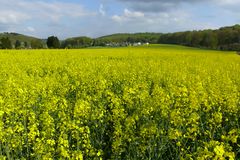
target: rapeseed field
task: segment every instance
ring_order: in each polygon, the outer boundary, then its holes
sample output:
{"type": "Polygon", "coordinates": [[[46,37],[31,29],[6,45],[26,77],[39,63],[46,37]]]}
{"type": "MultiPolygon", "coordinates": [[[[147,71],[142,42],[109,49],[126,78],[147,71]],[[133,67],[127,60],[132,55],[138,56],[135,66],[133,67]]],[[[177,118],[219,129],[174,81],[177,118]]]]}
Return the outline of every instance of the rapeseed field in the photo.
{"type": "Polygon", "coordinates": [[[99,160],[104,159],[140,159],[144,160],[169,159],[197,159],[201,160],[210,159],[240,159],[240,56],[232,52],[224,52],[191,48],[171,45],[151,45],[149,46],[118,48],[100,48],[72,50],[0,50],[0,159],[80,159],[78,160],[93,159],[99,160]]]}

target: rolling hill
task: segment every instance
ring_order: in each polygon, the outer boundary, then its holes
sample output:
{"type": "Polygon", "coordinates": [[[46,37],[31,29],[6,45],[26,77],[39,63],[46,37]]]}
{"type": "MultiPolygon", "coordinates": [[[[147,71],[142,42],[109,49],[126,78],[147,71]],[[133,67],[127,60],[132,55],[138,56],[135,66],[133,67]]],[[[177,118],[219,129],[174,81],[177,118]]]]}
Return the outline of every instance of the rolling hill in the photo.
{"type": "Polygon", "coordinates": [[[0,33],[0,39],[5,38],[9,38],[9,41],[10,39],[12,45],[14,46],[17,40],[21,42],[19,43],[26,43],[29,48],[32,44],[36,43],[34,44],[39,43],[44,44],[44,41],[41,39],[34,37],[21,34],[17,33],[13,33],[3,32],[5,33],[0,33]]]}
{"type": "Polygon", "coordinates": [[[16,40],[18,40],[22,42],[30,42],[34,40],[41,40],[41,39],[34,37],[29,36],[17,33],[13,33],[3,32],[5,33],[0,33],[0,39],[4,37],[8,37],[11,41],[13,43],[15,43],[16,40]]]}

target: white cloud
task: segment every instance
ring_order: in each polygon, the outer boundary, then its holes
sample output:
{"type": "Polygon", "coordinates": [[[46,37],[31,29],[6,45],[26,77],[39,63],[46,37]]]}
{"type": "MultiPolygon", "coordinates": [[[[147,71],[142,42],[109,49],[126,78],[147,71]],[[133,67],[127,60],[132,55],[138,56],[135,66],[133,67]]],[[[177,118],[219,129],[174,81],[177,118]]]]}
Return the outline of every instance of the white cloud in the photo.
{"type": "Polygon", "coordinates": [[[144,13],[140,12],[132,12],[127,9],[124,10],[124,15],[125,17],[134,18],[144,17],[144,13]]]}
{"type": "Polygon", "coordinates": [[[155,25],[159,27],[162,25],[166,24],[175,23],[175,25],[179,23],[184,22],[189,18],[188,15],[188,13],[182,11],[176,10],[173,12],[169,12],[151,13],[146,13],[134,11],[131,11],[125,8],[122,14],[123,15],[114,15],[111,17],[113,21],[123,23],[126,25],[129,25],[129,22],[136,26],[136,29],[138,25],[143,26],[144,26],[147,28],[151,28],[151,25],[155,25]]]}
{"type": "Polygon", "coordinates": [[[131,11],[127,9],[124,9],[124,11],[122,15],[114,15],[112,16],[112,20],[116,21],[117,22],[122,22],[134,20],[145,18],[143,17],[145,16],[144,13],[135,11],[131,11]]]}
{"type": "MultiPolygon", "coordinates": [[[[0,0],[0,5],[1,3],[0,10],[0,16],[3,17],[7,17],[4,19],[9,19],[13,21],[18,21],[26,15],[27,15],[28,19],[31,17],[32,19],[36,18],[40,18],[40,19],[57,21],[64,17],[77,18],[87,16],[95,15],[95,13],[90,11],[86,10],[82,5],[74,3],[64,2],[51,1],[47,2],[43,1],[39,1],[19,0],[20,1],[10,0],[6,1],[4,0],[0,0]]],[[[1,18],[4,22],[3,18],[1,18]]]]}
{"type": "Polygon", "coordinates": [[[34,32],[35,32],[35,28],[34,28],[30,26],[28,26],[25,31],[34,32]]]}
{"type": "Polygon", "coordinates": [[[31,34],[36,30],[38,31],[37,36],[44,38],[49,35],[52,34],[59,36],[67,35],[70,32],[77,31],[77,26],[79,31],[79,26],[76,25],[77,22],[81,22],[84,18],[88,17],[89,18],[93,17],[97,15],[97,11],[92,11],[87,9],[80,3],[74,2],[51,0],[47,1],[43,0],[0,0],[0,32],[11,31],[17,32],[25,34],[31,34]],[[65,29],[66,26],[68,26],[68,30],[65,29]],[[33,28],[29,28],[30,25],[33,28]]]}
{"type": "Polygon", "coordinates": [[[18,5],[22,7],[25,11],[33,13],[33,15],[31,16],[50,19],[56,21],[60,20],[60,18],[65,17],[70,17],[75,18],[87,16],[94,15],[95,13],[85,10],[84,7],[79,4],[64,2],[59,2],[55,1],[53,2],[35,1],[28,1],[24,0],[17,4],[18,5]]]}
{"type": "Polygon", "coordinates": [[[99,9],[99,13],[103,16],[107,15],[106,14],[106,12],[105,12],[103,4],[100,4],[99,9]]]}
{"type": "Polygon", "coordinates": [[[177,9],[173,11],[159,12],[154,13],[146,12],[144,13],[140,12],[136,12],[130,11],[125,9],[122,14],[112,16],[111,19],[113,20],[113,24],[111,25],[113,29],[112,33],[117,32],[165,32],[163,33],[179,31],[194,30],[209,28],[217,28],[214,24],[200,20],[195,20],[196,16],[192,15],[190,11],[185,11],[181,9],[177,9]],[[114,29],[115,26],[115,31],[114,29]]]}
{"type": "Polygon", "coordinates": [[[30,18],[31,17],[26,14],[20,12],[9,10],[0,10],[0,23],[3,24],[17,24],[30,18]]]}
{"type": "Polygon", "coordinates": [[[123,21],[123,17],[117,15],[113,15],[112,17],[112,21],[113,20],[117,22],[122,22],[123,21]]]}
{"type": "Polygon", "coordinates": [[[219,1],[216,0],[216,2],[217,2],[221,5],[238,5],[239,8],[240,0],[217,0],[219,1]]]}

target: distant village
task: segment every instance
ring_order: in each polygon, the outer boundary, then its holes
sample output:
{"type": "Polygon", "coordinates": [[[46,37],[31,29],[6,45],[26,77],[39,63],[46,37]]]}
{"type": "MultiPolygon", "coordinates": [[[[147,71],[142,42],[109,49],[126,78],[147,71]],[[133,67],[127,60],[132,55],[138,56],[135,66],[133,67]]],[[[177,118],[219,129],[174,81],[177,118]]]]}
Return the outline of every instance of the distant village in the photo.
{"type": "Polygon", "coordinates": [[[131,43],[129,42],[125,42],[121,43],[111,42],[112,43],[107,43],[106,46],[109,47],[121,47],[132,46],[136,46],[149,45],[149,42],[144,43],[140,42],[131,43]]]}

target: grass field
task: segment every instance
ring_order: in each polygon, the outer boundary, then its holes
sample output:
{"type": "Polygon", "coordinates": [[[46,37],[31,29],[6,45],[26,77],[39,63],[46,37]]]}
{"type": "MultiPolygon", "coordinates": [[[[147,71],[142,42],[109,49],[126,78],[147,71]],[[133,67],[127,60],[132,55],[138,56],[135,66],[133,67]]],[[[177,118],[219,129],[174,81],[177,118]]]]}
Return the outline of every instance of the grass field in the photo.
{"type": "Polygon", "coordinates": [[[225,52],[206,50],[170,45],[152,45],[139,47],[71,50],[0,50],[0,159],[113,159],[165,159],[232,159],[240,158],[240,56],[232,52],[225,52]]]}

